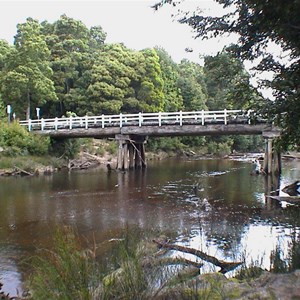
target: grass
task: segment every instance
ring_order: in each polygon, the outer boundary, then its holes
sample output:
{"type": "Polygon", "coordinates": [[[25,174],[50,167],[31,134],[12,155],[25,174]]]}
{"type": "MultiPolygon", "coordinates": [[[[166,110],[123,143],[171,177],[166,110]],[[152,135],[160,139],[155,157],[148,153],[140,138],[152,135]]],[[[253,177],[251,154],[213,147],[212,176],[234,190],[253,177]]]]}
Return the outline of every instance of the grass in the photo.
{"type": "MultiPolygon", "coordinates": [[[[38,256],[33,258],[29,267],[34,269],[27,285],[32,294],[31,299],[60,299],[64,300],[79,299],[85,300],[132,299],[140,300],[161,299],[234,299],[239,298],[242,291],[239,284],[247,282],[260,276],[262,272],[258,261],[253,262],[251,266],[242,268],[235,278],[228,279],[220,273],[205,274],[198,277],[199,273],[191,277],[181,277],[179,268],[174,267],[169,269],[151,260],[155,257],[154,253],[157,249],[145,234],[125,227],[123,234],[112,247],[110,260],[101,259],[101,264],[97,256],[97,247],[95,243],[90,249],[86,249],[81,242],[78,235],[71,227],[56,230],[53,240],[53,249],[40,251],[38,256]],[[145,263],[145,258],[150,258],[150,262],[145,263]]],[[[300,240],[295,237],[292,242],[287,262],[277,266],[286,266],[288,271],[298,268],[300,244],[300,240]],[[292,267],[292,262],[297,264],[292,267]]],[[[282,268],[278,268],[282,273],[282,268]]]]}
{"type": "Polygon", "coordinates": [[[54,248],[51,250],[41,250],[39,255],[33,258],[31,262],[33,269],[33,274],[29,281],[29,285],[32,295],[32,299],[60,299],[64,300],[79,299],[84,299],[86,300],[93,299],[101,281],[100,274],[100,269],[95,260],[93,251],[83,251],[79,241],[74,231],[68,227],[61,230],[57,230],[54,236],[53,241],[54,248]]]}
{"type": "Polygon", "coordinates": [[[63,162],[64,161],[48,156],[33,156],[27,155],[29,156],[18,156],[14,157],[0,156],[0,169],[12,169],[15,167],[28,171],[33,171],[40,166],[52,166],[56,168],[61,166],[63,162]]]}

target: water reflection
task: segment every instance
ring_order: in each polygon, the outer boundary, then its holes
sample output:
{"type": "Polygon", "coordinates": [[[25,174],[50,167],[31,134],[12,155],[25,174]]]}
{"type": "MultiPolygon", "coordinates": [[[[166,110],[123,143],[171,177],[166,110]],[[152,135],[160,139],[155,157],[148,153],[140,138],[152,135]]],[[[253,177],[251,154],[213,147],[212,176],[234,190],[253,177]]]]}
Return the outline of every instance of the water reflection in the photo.
{"type": "Polygon", "coordinates": [[[0,277],[5,285],[5,291],[15,294],[12,285],[8,285],[8,279],[15,278],[13,287],[18,287],[21,280],[21,274],[27,274],[19,265],[19,259],[33,254],[36,248],[50,246],[52,233],[57,224],[72,225],[89,240],[95,239],[100,243],[118,236],[125,226],[137,226],[143,230],[155,230],[172,232],[177,238],[177,242],[191,245],[219,258],[232,260],[245,255],[249,261],[264,257],[269,268],[268,256],[279,238],[284,240],[283,245],[287,245],[291,228],[296,225],[296,231],[300,226],[299,209],[294,207],[282,208],[279,202],[269,199],[269,195],[280,194],[281,187],[300,178],[299,163],[291,162],[285,164],[281,178],[268,176],[250,176],[252,164],[244,161],[216,160],[167,160],[149,163],[148,169],[134,172],[120,172],[98,169],[30,178],[1,178],[0,193],[1,197],[0,244],[0,277]],[[5,251],[9,251],[11,257],[6,256],[5,251]]]}

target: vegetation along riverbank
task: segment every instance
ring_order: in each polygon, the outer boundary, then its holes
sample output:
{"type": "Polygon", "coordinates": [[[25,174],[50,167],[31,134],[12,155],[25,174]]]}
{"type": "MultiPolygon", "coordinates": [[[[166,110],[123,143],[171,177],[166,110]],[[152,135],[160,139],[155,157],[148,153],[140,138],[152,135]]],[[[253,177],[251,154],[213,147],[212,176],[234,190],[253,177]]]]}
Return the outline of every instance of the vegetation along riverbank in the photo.
{"type": "Polygon", "coordinates": [[[58,230],[53,237],[53,249],[40,250],[36,257],[32,258],[27,264],[32,269],[32,273],[26,284],[26,290],[22,295],[12,298],[4,292],[0,293],[1,299],[131,299],[290,299],[298,299],[300,295],[299,286],[300,282],[299,261],[299,240],[295,241],[289,248],[289,257],[287,261],[280,260],[280,253],[274,252],[270,271],[265,271],[257,263],[245,268],[244,262],[226,262],[198,250],[173,244],[164,234],[153,240],[153,234],[146,236],[137,232],[130,236],[126,230],[117,238],[109,241],[109,246],[114,254],[114,260],[107,262],[101,261],[100,252],[101,245],[92,244],[88,245],[82,243],[74,230],[66,227],[58,230]],[[202,261],[218,266],[219,270],[213,273],[201,274],[202,261]],[[170,256],[169,251],[193,254],[197,259],[188,259],[183,256],[170,256]],[[227,276],[227,272],[239,268],[234,276],[227,276]]]}

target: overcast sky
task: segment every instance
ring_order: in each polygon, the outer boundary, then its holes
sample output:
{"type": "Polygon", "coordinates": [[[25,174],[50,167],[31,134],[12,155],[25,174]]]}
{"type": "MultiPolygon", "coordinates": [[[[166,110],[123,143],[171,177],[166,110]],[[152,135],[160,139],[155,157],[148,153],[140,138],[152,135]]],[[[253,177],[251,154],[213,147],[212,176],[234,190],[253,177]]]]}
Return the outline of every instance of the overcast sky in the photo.
{"type": "MultiPolygon", "coordinates": [[[[66,14],[67,16],[81,21],[89,28],[92,26],[100,25],[107,34],[106,42],[111,43],[117,42],[124,43],[128,48],[139,50],[149,47],[159,46],[165,49],[172,57],[178,63],[183,57],[202,64],[202,62],[199,56],[208,55],[213,55],[220,51],[229,40],[222,40],[202,41],[199,39],[194,40],[194,34],[187,25],[180,24],[172,19],[171,15],[176,12],[178,8],[175,9],[168,5],[155,12],[150,6],[159,1],[153,0],[108,0],[76,1],[66,0],[62,1],[54,0],[50,1],[44,0],[29,1],[25,0],[16,0],[6,1],[0,0],[0,39],[5,39],[12,44],[16,30],[16,24],[25,22],[27,17],[31,17],[40,21],[48,20],[51,23],[59,19],[62,14],[66,14]],[[185,48],[191,48],[194,52],[186,52],[185,48]]],[[[207,13],[211,12],[216,13],[221,10],[213,0],[186,0],[184,6],[192,11],[198,5],[207,13]]]]}

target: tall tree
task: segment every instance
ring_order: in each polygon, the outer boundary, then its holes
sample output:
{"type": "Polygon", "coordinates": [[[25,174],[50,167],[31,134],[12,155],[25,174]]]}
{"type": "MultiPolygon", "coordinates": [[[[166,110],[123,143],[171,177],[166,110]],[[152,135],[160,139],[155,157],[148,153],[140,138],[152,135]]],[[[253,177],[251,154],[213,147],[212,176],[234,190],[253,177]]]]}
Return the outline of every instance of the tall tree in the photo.
{"type": "MultiPolygon", "coordinates": [[[[1,83],[1,79],[4,75],[5,66],[7,65],[9,58],[9,57],[15,49],[14,47],[9,45],[7,41],[3,40],[0,40],[0,81],[1,83]]],[[[6,111],[4,102],[0,91],[0,119],[1,119],[6,115],[6,111]]],[[[10,104],[10,99],[7,99],[6,104],[10,104]]],[[[1,87],[0,90],[1,92],[1,87]]]]}
{"type": "Polygon", "coordinates": [[[159,62],[159,57],[154,49],[146,49],[141,52],[144,58],[143,68],[139,68],[140,82],[136,89],[136,97],[139,101],[139,107],[141,111],[150,112],[164,111],[164,105],[163,82],[161,68],[159,62]]]}
{"type": "Polygon", "coordinates": [[[44,32],[47,38],[47,43],[51,52],[51,66],[54,72],[53,79],[54,79],[56,92],[58,96],[60,105],[58,114],[64,114],[67,110],[72,110],[76,111],[77,103],[84,101],[82,97],[81,88],[82,82],[80,82],[84,72],[92,67],[94,54],[103,46],[106,35],[100,26],[96,26],[89,29],[80,21],[69,17],[65,15],[62,15],[59,20],[50,25],[47,21],[42,23],[44,32]]]}
{"type": "Polygon", "coordinates": [[[88,111],[92,113],[116,113],[123,112],[132,113],[142,111],[157,111],[163,109],[163,103],[164,99],[162,91],[162,80],[158,56],[154,50],[134,51],[127,48],[121,44],[106,44],[99,53],[91,70],[85,73],[87,86],[88,107],[88,111]]]}
{"type": "Polygon", "coordinates": [[[256,89],[251,86],[250,81],[250,75],[245,69],[242,62],[230,53],[230,48],[228,48],[214,56],[206,56],[204,59],[204,68],[205,80],[207,88],[208,98],[207,105],[209,109],[213,110],[234,109],[248,109],[251,107],[261,99],[256,89]]]}
{"type": "Polygon", "coordinates": [[[106,44],[98,54],[94,64],[91,69],[85,73],[87,86],[86,94],[88,99],[87,107],[89,112],[98,114],[105,113],[118,113],[121,111],[125,101],[134,97],[135,92],[131,85],[133,81],[138,81],[137,73],[134,67],[136,62],[139,58],[136,53],[128,49],[121,44],[106,44]]]}
{"type": "Polygon", "coordinates": [[[49,57],[50,53],[44,38],[41,32],[41,25],[35,20],[29,17],[25,23],[17,25],[17,33],[15,37],[15,50],[8,54],[7,61],[4,65],[0,79],[1,91],[4,101],[12,104],[18,117],[22,118],[25,111],[27,119],[31,117],[31,106],[39,106],[49,100],[57,100],[53,83],[51,79],[52,71],[49,65],[49,57]]]}
{"type": "Polygon", "coordinates": [[[177,83],[179,88],[180,88],[183,99],[183,103],[185,111],[194,110],[199,110],[206,109],[206,99],[207,101],[206,88],[204,78],[203,68],[198,64],[189,61],[184,58],[179,65],[179,72],[180,76],[177,83]]]}
{"type": "Polygon", "coordinates": [[[178,85],[179,73],[179,69],[178,65],[174,62],[169,54],[163,48],[156,47],[155,49],[159,57],[159,61],[161,69],[163,82],[163,91],[165,99],[164,102],[165,102],[164,107],[164,111],[168,112],[173,111],[178,111],[183,109],[183,98],[181,94],[181,91],[178,85]]]}
{"type": "MultiPolygon", "coordinates": [[[[243,59],[255,60],[260,59],[260,63],[256,69],[260,71],[270,71],[274,72],[274,80],[262,82],[274,88],[274,93],[275,101],[267,101],[262,113],[265,111],[271,120],[283,128],[283,136],[284,146],[300,144],[300,102],[299,98],[300,92],[300,41],[299,37],[300,31],[300,2],[297,0],[283,1],[277,0],[272,1],[258,0],[215,0],[225,8],[224,14],[220,16],[206,15],[199,10],[191,14],[184,14],[180,21],[191,26],[195,31],[198,37],[205,39],[231,33],[238,34],[239,37],[237,45],[232,49],[237,56],[243,59]],[[271,43],[279,45],[284,52],[284,60],[277,59],[269,51],[271,43]]],[[[167,1],[161,1],[154,6],[156,9],[167,1]]],[[[175,2],[171,0],[167,3],[175,2]]]]}

